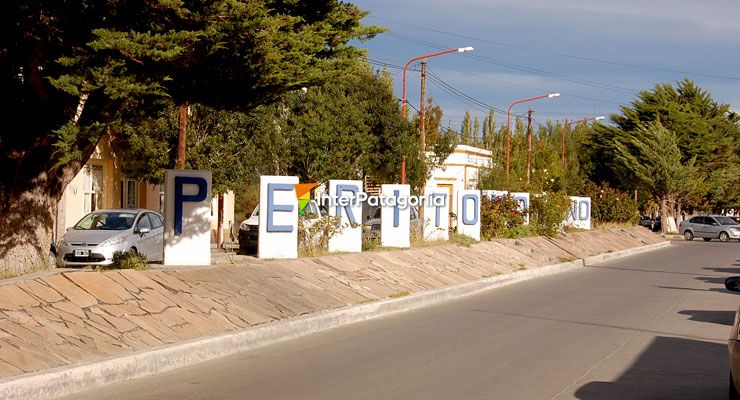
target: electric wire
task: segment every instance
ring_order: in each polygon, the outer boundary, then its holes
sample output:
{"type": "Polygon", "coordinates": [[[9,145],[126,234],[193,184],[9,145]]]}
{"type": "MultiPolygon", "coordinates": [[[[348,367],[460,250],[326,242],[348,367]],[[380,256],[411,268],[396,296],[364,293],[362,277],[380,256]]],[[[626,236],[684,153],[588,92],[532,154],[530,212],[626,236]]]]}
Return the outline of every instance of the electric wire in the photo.
{"type": "Polygon", "coordinates": [[[367,17],[406,26],[418,29],[470,40],[474,40],[485,43],[528,51],[574,59],[584,61],[607,64],[638,69],[666,72],[685,75],[689,75],[731,80],[740,80],[740,77],[728,76],[669,68],[649,66],[596,58],[540,49],[481,38],[472,36],[454,33],[393,20],[371,15],[367,17]]]}
{"type": "MultiPolygon", "coordinates": [[[[639,90],[613,85],[605,84],[593,81],[575,78],[562,74],[547,71],[540,69],[519,64],[510,63],[496,59],[475,54],[465,54],[469,57],[478,61],[495,65],[514,70],[557,79],[586,86],[632,94],[637,93],[639,90]]],[[[388,32],[387,35],[439,50],[443,50],[447,48],[438,44],[410,37],[392,32],[388,32]]]]}

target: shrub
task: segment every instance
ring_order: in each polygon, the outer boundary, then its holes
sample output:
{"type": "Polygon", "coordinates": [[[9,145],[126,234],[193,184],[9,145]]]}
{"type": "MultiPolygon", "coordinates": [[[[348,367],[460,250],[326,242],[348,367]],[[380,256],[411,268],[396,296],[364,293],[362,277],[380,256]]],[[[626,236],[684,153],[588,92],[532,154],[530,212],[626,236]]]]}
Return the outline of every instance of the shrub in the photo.
{"type": "Polygon", "coordinates": [[[462,234],[456,232],[450,231],[448,241],[451,243],[459,245],[464,247],[468,247],[473,244],[478,242],[475,239],[469,236],[462,234]]]}
{"type": "Polygon", "coordinates": [[[553,237],[560,233],[562,228],[563,222],[570,211],[571,204],[570,199],[567,195],[553,192],[549,192],[542,195],[538,195],[532,196],[530,203],[530,224],[538,235],[553,237]]]}
{"type": "Polygon", "coordinates": [[[149,265],[145,257],[135,252],[124,252],[118,251],[113,254],[112,263],[108,266],[103,267],[103,269],[126,269],[145,270],[149,268],[149,265]]]}
{"type": "Polygon", "coordinates": [[[638,207],[632,199],[629,193],[612,188],[605,184],[601,186],[591,183],[585,187],[585,195],[591,197],[592,205],[592,218],[598,222],[608,222],[627,223],[636,224],[639,218],[639,212],[638,207]]]}
{"type": "Polygon", "coordinates": [[[324,216],[314,220],[301,215],[298,220],[298,230],[299,252],[301,256],[315,256],[325,254],[328,250],[329,239],[336,234],[342,231],[343,227],[338,225],[339,217],[324,216]]]}
{"type": "Polygon", "coordinates": [[[481,224],[481,239],[488,240],[495,237],[508,237],[510,231],[519,227],[524,223],[524,215],[518,209],[518,205],[516,201],[513,197],[507,195],[491,199],[486,196],[481,197],[481,208],[480,212],[481,224]]]}
{"type": "Polygon", "coordinates": [[[529,224],[527,225],[519,225],[512,228],[506,231],[505,236],[507,238],[514,239],[518,238],[527,237],[537,236],[537,230],[533,225],[529,224]]]}

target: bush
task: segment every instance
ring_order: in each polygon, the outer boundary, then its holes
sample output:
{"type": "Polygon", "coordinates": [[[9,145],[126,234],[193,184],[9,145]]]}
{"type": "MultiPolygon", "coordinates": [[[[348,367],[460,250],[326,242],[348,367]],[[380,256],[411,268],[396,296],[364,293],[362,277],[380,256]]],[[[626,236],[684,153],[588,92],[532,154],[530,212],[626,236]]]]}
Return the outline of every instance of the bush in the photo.
{"type": "Polygon", "coordinates": [[[149,265],[145,257],[137,253],[133,252],[123,252],[119,251],[114,253],[111,265],[102,268],[107,269],[126,269],[145,270],[149,268],[149,265]]]}
{"type": "Polygon", "coordinates": [[[468,247],[473,244],[478,242],[475,239],[469,236],[455,232],[451,231],[449,233],[448,242],[459,245],[463,247],[468,247]]]}
{"type": "Polygon", "coordinates": [[[324,216],[314,220],[309,220],[306,216],[300,215],[298,221],[298,228],[299,254],[302,256],[316,256],[325,254],[328,250],[329,239],[336,234],[342,231],[343,227],[338,226],[339,217],[324,216]]]}
{"type": "Polygon", "coordinates": [[[511,235],[510,231],[516,229],[524,223],[524,215],[518,209],[518,204],[512,197],[507,195],[491,199],[486,196],[481,196],[481,208],[480,212],[481,222],[481,239],[488,240],[495,237],[507,237],[511,235]]]}
{"type": "Polygon", "coordinates": [[[592,219],[598,222],[636,223],[639,219],[639,212],[638,207],[632,199],[629,193],[612,188],[605,184],[601,186],[591,183],[585,187],[585,195],[591,197],[592,205],[592,219]]]}
{"type": "Polygon", "coordinates": [[[527,237],[537,236],[537,232],[534,226],[530,224],[526,225],[522,225],[516,226],[508,230],[505,234],[506,238],[514,239],[518,238],[527,237]]]}
{"type": "Polygon", "coordinates": [[[530,203],[530,224],[538,235],[553,237],[560,233],[562,229],[563,223],[570,211],[571,204],[570,199],[566,194],[550,192],[542,195],[532,196],[530,203]]]}

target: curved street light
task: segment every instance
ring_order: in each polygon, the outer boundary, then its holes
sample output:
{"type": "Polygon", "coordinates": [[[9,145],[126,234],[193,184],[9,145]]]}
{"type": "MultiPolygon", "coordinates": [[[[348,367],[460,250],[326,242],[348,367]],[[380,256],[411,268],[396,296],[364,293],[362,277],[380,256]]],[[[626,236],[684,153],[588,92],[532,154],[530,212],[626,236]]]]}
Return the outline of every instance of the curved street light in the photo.
{"type": "Polygon", "coordinates": [[[456,52],[459,53],[469,52],[475,50],[472,46],[465,47],[455,48],[443,51],[428,54],[412,58],[405,65],[403,71],[403,79],[402,102],[402,115],[406,118],[406,109],[407,99],[406,94],[407,90],[406,79],[407,70],[410,64],[416,61],[432,57],[456,52]]]}
{"type": "Polygon", "coordinates": [[[533,101],[546,98],[555,98],[560,96],[560,93],[550,93],[550,94],[529,98],[516,101],[509,106],[507,113],[507,141],[506,164],[506,173],[507,185],[510,172],[510,167],[511,137],[510,116],[512,108],[516,105],[526,102],[533,101]]]}
{"type": "Polygon", "coordinates": [[[587,117],[582,119],[571,121],[570,122],[566,120],[563,126],[562,131],[561,159],[563,166],[565,166],[565,147],[566,127],[572,124],[576,124],[593,120],[601,120],[605,119],[605,116],[598,116],[596,117],[587,117]]]}
{"type": "MultiPolygon", "coordinates": [[[[407,85],[406,80],[407,70],[410,64],[416,61],[428,58],[451,53],[463,53],[473,51],[474,47],[468,46],[466,47],[461,47],[428,54],[412,58],[405,65],[403,71],[402,107],[401,112],[403,117],[406,118],[407,114],[406,109],[407,111],[407,85]]],[[[406,184],[405,167],[405,156],[401,168],[401,183],[406,184]]]]}

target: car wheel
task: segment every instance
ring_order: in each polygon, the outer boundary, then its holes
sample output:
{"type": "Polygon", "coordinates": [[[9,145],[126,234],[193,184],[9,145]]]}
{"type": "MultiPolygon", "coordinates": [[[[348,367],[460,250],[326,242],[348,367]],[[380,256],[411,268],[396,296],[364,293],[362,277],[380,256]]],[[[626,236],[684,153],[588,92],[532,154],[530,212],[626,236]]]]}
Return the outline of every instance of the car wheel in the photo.
{"type": "Polygon", "coordinates": [[[732,376],[732,372],[730,372],[729,385],[729,400],[740,400],[740,394],[736,389],[733,380],[732,376]]]}
{"type": "Polygon", "coordinates": [[[692,241],[694,237],[693,233],[690,231],[688,230],[684,232],[684,237],[686,241],[692,241]]]}
{"type": "Polygon", "coordinates": [[[711,241],[711,238],[705,238],[707,237],[703,238],[703,240],[707,242],[711,241]]]}
{"type": "Polygon", "coordinates": [[[133,247],[129,249],[128,252],[129,253],[133,255],[139,254],[138,253],[137,248],[133,247]]]}
{"type": "Polygon", "coordinates": [[[726,233],[728,232],[721,232],[719,236],[719,240],[722,242],[726,242],[729,241],[729,235],[726,233]]]}

